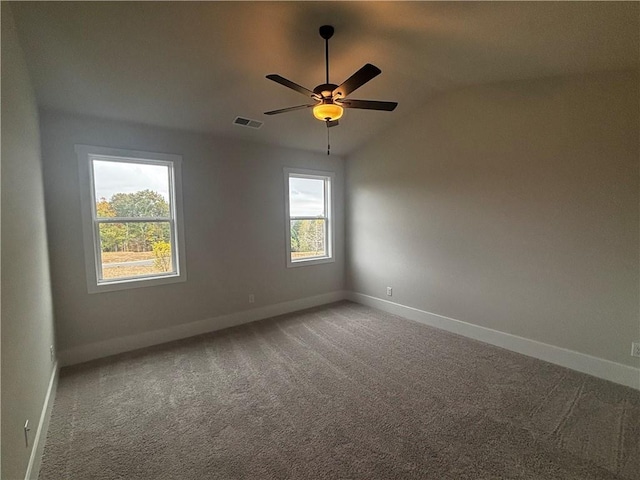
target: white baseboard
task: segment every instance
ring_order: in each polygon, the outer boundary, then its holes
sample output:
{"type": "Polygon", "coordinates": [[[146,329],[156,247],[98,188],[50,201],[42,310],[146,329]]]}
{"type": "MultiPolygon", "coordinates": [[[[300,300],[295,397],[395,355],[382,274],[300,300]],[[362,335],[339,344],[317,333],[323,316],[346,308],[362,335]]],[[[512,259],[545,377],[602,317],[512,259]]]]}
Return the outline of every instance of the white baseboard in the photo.
{"type": "Polygon", "coordinates": [[[71,365],[124,352],[181,339],[271,317],[346,299],[369,306],[412,320],[510,350],[597,377],[640,390],[640,369],[559,347],[432,313],[356,292],[337,291],[324,294],[266,306],[203,320],[129,336],[106,340],[61,351],[59,357],[62,366],[71,365]]]}
{"type": "Polygon", "coordinates": [[[59,352],[59,356],[62,366],[66,366],[150,346],[164,343],[218,330],[321,305],[335,302],[346,299],[346,291],[337,291],[328,293],[256,308],[239,312],[166,328],[123,337],[116,338],[71,348],[59,352]]]}
{"type": "Polygon", "coordinates": [[[58,376],[59,370],[57,361],[53,368],[43,405],[30,456],[25,476],[25,480],[37,480],[39,474],[46,437],[57,388],[58,376]]]}
{"type": "Polygon", "coordinates": [[[431,326],[490,344],[600,378],[640,390],[640,369],[548,344],[461,321],[356,292],[347,292],[347,299],[352,301],[431,326]]]}

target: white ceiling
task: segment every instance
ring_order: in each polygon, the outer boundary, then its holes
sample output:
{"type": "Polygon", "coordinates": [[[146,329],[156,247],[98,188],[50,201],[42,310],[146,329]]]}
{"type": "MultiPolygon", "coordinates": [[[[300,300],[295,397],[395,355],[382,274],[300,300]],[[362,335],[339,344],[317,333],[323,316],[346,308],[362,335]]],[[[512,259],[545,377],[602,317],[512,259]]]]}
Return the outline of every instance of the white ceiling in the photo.
{"type": "Polygon", "coordinates": [[[307,109],[269,117],[262,112],[307,102],[303,96],[264,78],[274,72],[311,89],[324,81],[324,42],[318,34],[319,25],[332,24],[336,31],[330,42],[331,82],[339,84],[367,62],[376,65],[384,72],[353,94],[352,98],[397,101],[400,106],[393,112],[347,110],[340,126],[332,129],[332,152],[345,155],[425,103],[435,93],[475,84],[612,69],[639,68],[639,4],[635,2],[544,2],[540,3],[464,2],[112,2],[107,3],[77,2],[19,3],[12,6],[39,103],[42,107],[121,120],[211,133],[323,152],[326,148],[326,129],[307,109]],[[237,115],[266,122],[258,131],[231,124],[237,115]]]}

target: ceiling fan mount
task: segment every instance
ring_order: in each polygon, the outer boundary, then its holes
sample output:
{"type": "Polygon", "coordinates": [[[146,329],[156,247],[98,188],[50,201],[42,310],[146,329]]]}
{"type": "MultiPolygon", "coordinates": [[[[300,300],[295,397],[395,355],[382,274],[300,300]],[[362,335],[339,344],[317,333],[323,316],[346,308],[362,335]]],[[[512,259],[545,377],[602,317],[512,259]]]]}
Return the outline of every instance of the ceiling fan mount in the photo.
{"type": "Polygon", "coordinates": [[[324,25],[319,28],[319,32],[321,37],[326,40],[328,40],[333,36],[334,32],[334,27],[330,25],[324,25]]]}
{"type": "Polygon", "coordinates": [[[398,102],[347,99],[348,95],[381,73],[379,68],[371,64],[366,64],[340,85],[329,83],[329,47],[328,42],[334,33],[334,27],[330,25],[324,25],[319,28],[319,34],[325,41],[325,58],[326,74],[325,83],[321,84],[310,90],[276,74],[267,75],[266,78],[298,92],[312,99],[315,103],[306,104],[265,112],[266,115],[273,115],[302,109],[313,108],[313,113],[316,118],[326,122],[327,127],[332,127],[338,125],[338,119],[342,117],[344,108],[365,109],[369,110],[392,111],[396,108],[398,102]]]}

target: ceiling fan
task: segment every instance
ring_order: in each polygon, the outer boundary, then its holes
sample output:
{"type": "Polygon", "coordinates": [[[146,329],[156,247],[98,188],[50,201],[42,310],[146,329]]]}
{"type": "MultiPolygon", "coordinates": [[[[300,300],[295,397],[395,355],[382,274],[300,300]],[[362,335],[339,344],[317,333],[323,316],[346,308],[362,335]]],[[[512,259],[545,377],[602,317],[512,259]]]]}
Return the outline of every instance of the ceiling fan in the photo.
{"type": "MultiPolygon", "coordinates": [[[[265,77],[311,98],[314,102],[266,112],[265,115],[274,115],[313,107],[313,114],[317,119],[325,122],[328,128],[338,125],[338,121],[344,114],[343,108],[349,108],[388,111],[393,111],[398,104],[396,102],[348,99],[346,97],[382,72],[379,68],[369,63],[365,65],[340,85],[329,83],[329,49],[328,42],[334,33],[334,26],[324,25],[319,28],[320,35],[325,41],[326,79],[326,83],[316,86],[312,91],[277,74],[270,74],[265,77]]],[[[329,145],[327,153],[329,154],[329,145]]]]}

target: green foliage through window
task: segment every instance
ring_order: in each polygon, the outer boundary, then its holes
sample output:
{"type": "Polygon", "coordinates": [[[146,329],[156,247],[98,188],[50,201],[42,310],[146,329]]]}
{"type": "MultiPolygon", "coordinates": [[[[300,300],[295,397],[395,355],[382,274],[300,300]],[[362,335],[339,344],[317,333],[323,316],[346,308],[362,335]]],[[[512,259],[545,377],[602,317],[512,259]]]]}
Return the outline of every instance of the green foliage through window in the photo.
{"type": "Polygon", "coordinates": [[[297,219],[291,221],[291,252],[300,254],[298,256],[302,256],[301,254],[316,256],[325,254],[325,219],[297,219]]]}
{"type": "MultiPolygon", "coordinates": [[[[140,222],[100,223],[100,236],[101,248],[103,252],[141,252],[152,251],[153,245],[159,242],[171,243],[170,224],[166,222],[140,222]]],[[[116,217],[133,218],[169,218],[169,203],[158,193],[147,189],[133,193],[115,193],[109,201],[102,197],[96,204],[96,213],[98,218],[112,218],[116,217]]]]}

